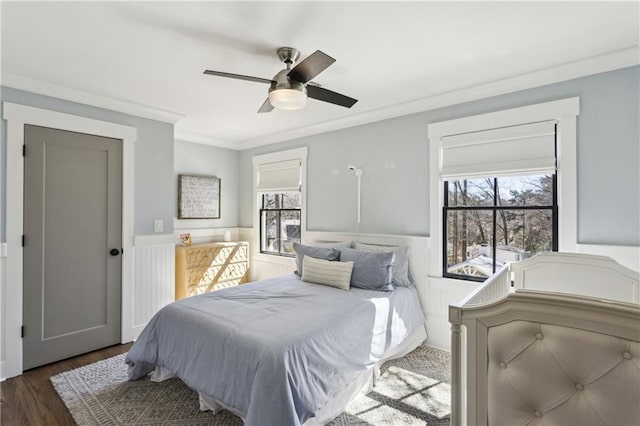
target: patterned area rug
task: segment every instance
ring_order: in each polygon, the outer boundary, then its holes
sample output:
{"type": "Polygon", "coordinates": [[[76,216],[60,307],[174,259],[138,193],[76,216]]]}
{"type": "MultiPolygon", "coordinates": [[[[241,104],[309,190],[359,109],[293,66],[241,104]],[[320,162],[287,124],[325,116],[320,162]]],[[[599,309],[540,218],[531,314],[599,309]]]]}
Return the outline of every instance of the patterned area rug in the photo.
{"type": "MultiPolygon", "coordinates": [[[[177,378],[158,383],[152,382],[147,378],[135,381],[128,381],[124,361],[125,353],[87,366],[59,374],[50,379],[78,425],[192,425],[243,426],[242,420],[224,409],[216,414],[200,411],[198,395],[177,378]]],[[[450,401],[450,354],[427,346],[421,346],[406,356],[386,363],[381,367],[382,374],[372,392],[357,397],[346,409],[344,413],[328,424],[332,426],[359,425],[449,425],[450,401]]]]}

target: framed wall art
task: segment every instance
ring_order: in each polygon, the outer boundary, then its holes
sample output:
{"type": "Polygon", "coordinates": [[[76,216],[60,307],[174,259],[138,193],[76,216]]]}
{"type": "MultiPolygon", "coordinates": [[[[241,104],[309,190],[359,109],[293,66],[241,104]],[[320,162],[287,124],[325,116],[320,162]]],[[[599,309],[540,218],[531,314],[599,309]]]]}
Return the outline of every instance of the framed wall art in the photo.
{"type": "Polygon", "coordinates": [[[178,219],[220,219],[220,192],[221,182],[220,178],[213,176],[191,175],[178,175],[178,219]]]}

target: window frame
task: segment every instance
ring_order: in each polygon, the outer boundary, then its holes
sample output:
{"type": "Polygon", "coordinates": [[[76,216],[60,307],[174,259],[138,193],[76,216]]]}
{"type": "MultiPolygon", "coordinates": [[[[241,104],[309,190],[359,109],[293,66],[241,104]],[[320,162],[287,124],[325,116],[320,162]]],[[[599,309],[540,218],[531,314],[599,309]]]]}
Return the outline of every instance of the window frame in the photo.
{"type": "Polygon", "coordinates": [[[515,126],[539,121],[556,120],[557,199],[558,211],[558,251],[577,252],[577,182],[576,149],[577,117],[580,112],[580,97],[564,99],[451,120],[428,124],[427,128],[429,148],[430,177],[429,181],[430,205],[430,243],[429,274],[430,278],[443,278],[441,243],[444,237],[442,233],[442,207],[444,203],[444,187],[441,175],[441,167],[442,137],[503,127],[515,126]]]}
{"type": "MultiPolygon", "coordinates": [[[[281,196],[285,194],[285,192],[262,192],[258,194],[261,199],[260,206],[261,206],[258,212],[259,220],[258,218],[259,226],[259,252],[266,255],[286,257],[295,257],[294,253],[283,253],[281,245],[282,241],[281,234],[281,215],[283,211],[290,212],[292,211],[299,212],[300,220],[300,241],[302,241],[302,202],[301,203],[301,207],[296,209],[279,207],[280,208],[273,208],[265,209],[264,206],[265,205],[264,198],[266,194],[273,194],[281,196]],[[264,250],[262,246],[264,231],[262,225],[262,216],[264,212],[277,212],[278,219],[277,220],[278,225],[277,230],[278,251],[276,252],[264,250]]],[[[300,192],[301,200],[302,200],[302,195],[300,192]]],[[[280,201],[280,205],[282,206],[282,201],[280,201]]]]}
{"type": "Polygon", "coordinates": [[[447,213],[450,211],[488,211],[492,212],[492,272],[496,273],[497,253],[497,219],[498,211],[503,210],[550,210],[552,219],[551,251],[558,251],[558,221],[557,172],[552,173],[552,205],[528,205],[524,206],[512,205],[502,206],[498,204],[498,179],[506,176],[494,176],[489,178],[493,180],[493,201],[492,205],[482,206],[449,206],[448,187],[451,180],[445,180],[443,183],[444,196],[442,210],[442,215],[443,219],[442,224],[442,269],[444,278],[483,282],[488,278],[486,277],[458,274],[448,272],[447,251],[448,253],[448,217],[447,213]]]}

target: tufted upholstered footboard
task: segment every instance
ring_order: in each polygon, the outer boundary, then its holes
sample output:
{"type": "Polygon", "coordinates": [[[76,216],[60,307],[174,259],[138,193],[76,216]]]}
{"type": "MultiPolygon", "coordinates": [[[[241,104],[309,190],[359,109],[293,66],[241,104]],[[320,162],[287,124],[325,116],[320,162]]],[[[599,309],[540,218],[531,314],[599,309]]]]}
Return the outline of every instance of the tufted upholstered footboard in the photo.
{"type": "Polygon", "coordinates": [[[515,321],[488,328],[487,412],[489,425],[551,424],[556,425],[636,425],[640,419],[640,343],[624,338],[567,327],[527,321],[515,321]]]}
{"type": "Polygon", "coordinates": [[[450,306],[450,320],[452,324],[452,425],[640,425],[640,306],[637,302],[638,274],[599,256],[553,254],[543,256],[542,260],[521,262],[516,268],[506,268],[461,302],[450,306]],[[597,264],[597,282],[568,283],[567,270],[578,267],[581,280],[589,280],[589,275],[584,273],[597,264]],[[631,303],[603,299],[604,287],[608,287],[617,299],[630,298],[631,303]],[[542,265],[561,263],[565,273],[554,274],[542,265]],[[598,296],[570,295],[569,288],[594,292],[598,296]],[[511,271],[516,277],[515,289],[510,284],[511,271]],[[539,291],[538,287],[553,288],[559,292],[539,291]],[[538,285],[533,281],[544,276],[544,284],[538,285]],[[527,282],[517,282],[518,277],[527,277],[527,282]],[[602,275],[608,269],[610,275],[602,275]],[[559,282],[551,282],[556,276],[559,282]]]}

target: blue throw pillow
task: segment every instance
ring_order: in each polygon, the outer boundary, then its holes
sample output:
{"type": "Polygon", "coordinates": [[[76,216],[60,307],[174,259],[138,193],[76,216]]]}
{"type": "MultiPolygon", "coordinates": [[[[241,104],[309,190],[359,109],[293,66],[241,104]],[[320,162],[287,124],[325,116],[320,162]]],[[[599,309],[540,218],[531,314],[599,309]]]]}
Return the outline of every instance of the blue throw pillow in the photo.
{"type": "Polygon", "coordinates": [[[394,252],[396,255],[392,272],[393,276],[393,284],[397,286],[408,287],[414,287],[413,280],[409,266],[409,246],[389,246],[360,243],[356,242],[354,249],[377,252],[394,252]]]}
{"type": "Polygon", "coordinates": [[[347,262],[351,261],[354,262],[351,278],[351,286],[364,289],[384,291],[391,291],[395,289],[392,283],[392,268],[394,263],[395,255],[393,252],[378,252],[362,251],[343,247],[340,251],[340,261],[347,262]]]}
{"type": "Polygon", "coordinates": [[[302,276],[303,270],[303,260],[304,256],[309,256],[314,258],[332,261],[337,261],[340,257],[340,252],[336,249],[332,248],[314,247],[301,244],[294,242],[293,244],[296,260],[297,269],[295,272],[298,276],[302,276]]]}

